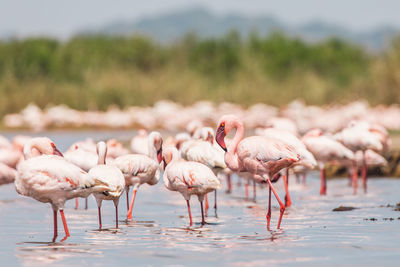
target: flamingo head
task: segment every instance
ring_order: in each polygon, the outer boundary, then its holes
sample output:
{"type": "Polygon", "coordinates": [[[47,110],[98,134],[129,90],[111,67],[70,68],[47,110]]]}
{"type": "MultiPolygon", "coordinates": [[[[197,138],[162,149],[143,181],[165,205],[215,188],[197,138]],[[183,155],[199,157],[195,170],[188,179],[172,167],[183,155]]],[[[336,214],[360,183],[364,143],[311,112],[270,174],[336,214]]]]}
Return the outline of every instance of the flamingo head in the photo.
{"type": "Polygon", "coordinates": [[[226,153],[228,151],[227,150],[224,139],[226,135],[230,132],[232,128],[238,127],[238,125],[241,125],[240,119],[237,116],[233,115],[224,115],[220,120],[218,126],[219,124],[216,134],[216,141],[226,153]]]}
{"type": "Polygon", "coordinates": [[[162,159],[162,151],[163,139],[160,133],[155,131],[154,131],[150,133],[149,138],[150,142],[153,142],[152,146],[153,145],[156,151],[157,157],[158,164],[159,163],[161,163],[162,159]]]}
{"type": "Polygon", "coordinates": [[[226,152],[227,152],[227,150],[224,139],[227,134],[226,130],[226,126],[225,122],[221,122],[218,127],[216,134],[216,141],[222,149],[226,152]]]}

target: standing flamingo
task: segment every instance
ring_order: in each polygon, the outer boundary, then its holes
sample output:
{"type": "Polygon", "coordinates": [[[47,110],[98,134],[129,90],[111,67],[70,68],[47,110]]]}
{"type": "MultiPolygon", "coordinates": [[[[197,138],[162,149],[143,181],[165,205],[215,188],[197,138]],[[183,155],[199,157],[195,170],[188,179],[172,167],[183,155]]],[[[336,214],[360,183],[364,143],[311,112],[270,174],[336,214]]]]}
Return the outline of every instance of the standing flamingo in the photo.
{"type": "Polygon", "coordinates": [[[98,161],[98,165],[90,169],[89,174],[94,180],[96,184],[100,185],[104,188],[99,192],[94,192],[93,195],[95,198],[98,206],[99,228],[100,231],[102,227],[101,212],[101,206],[103,200],[112,200],[115,206],[115,210],[116,228],[118,228],[118,205],[120,196],[123,192],[125,185],[125,179],[122,173],[117,167],[109,165],[105,165],[106,161],[107,145],[103,142],[99,142],[97,145],[98,161]]]}
{"type": "MultiPolygon", "coordinates": [[[[376,151],[382,151],[383,147],[383,144],[381,140],[381,136],[369,131],[369,127],[364,124],[365,123],[358,124],[350,123],[349,127],[345,128],[334,136],[335,140],[340,142],[350,149],[355,153],[358,151],[362,151],[363,156],[361,172],[364,190],[365,194],[367,191],[367,166],[365,156],[365,151],[369,149],[376,151]]],[[[354,194],[357,194],[358,163],[355,159],[353,162],[353,182],[354,194]]]]}
{"type": "Polygon", "coordinates": [[[134,154],[139,154],[148,155],[148,134],[146,130],[145,129],[141,129],[137,132],[139,133],[131,139],[131,149],[134,154]]]}
{"type": "Polygon", "coordinates": [[[244,127],[239,118],[233,115],[223,115],[219,122],[216,137],[217,142],[226,153],[224,158],[226,164],[232,171],[239,172],[248,172],[259,179],[269,184],[269,205],[267,215],[267,229],[269,229],[271,214],[270,206],[271,194],[271,188],[280,206],[280,215],[277,228],[279,229],[285,208],[284,204],[280,199],[273,186],[270,179],[282,169],[289,167],[294,163],[299,161],[299,156],[294,153],[284,144],[278,141],[261,136],[255,136],[244,138],[244,127]],[[230,146],[227,148],[224,141],[225,136],[233,129],[237,130],[230,146]]]}
{"type": "Polygon", "coordinates": [[[150,132],[148,139],[148,147],[149,155],[134,154],[130,154],[118,157],[111,163],[121,170],[125,178],[127,197],[127,218],[132,220],[132,213],[137,190],[142,184],[146,183],[150,185],[154,185],[158,183],[160,177],[159,168],[159,163],[161,162],[162,154],[162,146],[163,140],[161,134],[158,132],[150,132]],[[130,186],[133,186],[133,196],[129,205],[128,191],[130,186]]]}
{"type": "MultiPolygon", "coordinates": [[[[93,150],[93,146],[96,147],[94,143],[90,140],[88,141],[81,141],[74,144],[67,150],[64,154],[65,159],[81,168],[82,169],[87,172],[92,168],[96,166],[98,161],[98,155],[96,154],[96,150],[93,150]]],[[[77,197],[75,200],[75,209],[78,209],[79,204],[79,200],[77,197]]],[[[88,200],[89,199],[85,198],[85,209],[88,209],[88,200]]]]}
{"type": "Polygon", "coordinates": [[[64,159],[54,144],[49,138],[33,138],[24,146],[24,154],[25,160],[18,167],[18,172],[15,181],[16,190],[19,194],[31,197],[43,203],[49,203],[52,205],[54,222],[54,229],[53,242],[55,242],[57,235],[57,212],[59,209],[63,224],[66,236],[62,240],[66,240],[70,235],[64,213],[64,204],[66,200],[78,197],[86,197],[96,190],[96,184],[87,173],[75,165],[64,159]],[[37,153],[47,153],[52,155],[33,156],[37,153]]]}
{"type": "Polygon", "coordinates": [[[326,163],[330,163],[348,161],[354,160],[354,153],[350,150],[337,141],[327,136],[322,135],[322,131],[318,129],[314,129],[305,134],[302,139],[307,148],[315,157],[318,163],[320,171],[321,183],[320,191],[320,195],[326,195],[327,185],[325,170],[326,163]]]}
{"type": "Polygon", "coordinates": [[[188,211],[191,227],[193,224],[190,207],[190,199],[191,195],[197,195],[199,201],[201,206],[202,220],[202,225],[206,224],[205,223],[203,205],[204,195],[220,188],[221,184],[210,168],[203,164],[191,161],[185,161],[180,158],[179,153],[175,147],[171,146],[166,148],[163,154],[164,165],[166,165],[163,178],[164,184],[167,189],[180,192],[187,202],[188,211]]]}

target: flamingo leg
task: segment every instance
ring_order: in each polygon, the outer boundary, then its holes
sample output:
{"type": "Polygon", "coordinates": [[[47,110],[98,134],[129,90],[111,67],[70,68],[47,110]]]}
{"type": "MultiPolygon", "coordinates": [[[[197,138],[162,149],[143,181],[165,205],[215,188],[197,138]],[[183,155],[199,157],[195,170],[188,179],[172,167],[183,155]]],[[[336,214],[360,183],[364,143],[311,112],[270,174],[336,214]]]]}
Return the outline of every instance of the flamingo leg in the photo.
{"type": "Polygon", "coordinates": [[[232,187],[231,174],[226,174],[227,184],[228,187],[226,193],[230,194],[232,191],[232,187]]]}
{"type": "Polygon", "coordinates": [[[266,213],[267,223],[267,228],[268,232],[270,230],[270,226],[271,212],[271,188],[272,187],[268,186],[269,192],[268,208],[267,215],[266,213]]]}
{"type": "Polygon", "coordinates": [[[352,178],[353,190],[353,194],[356,195],[357,195],[358,181],[358,170],[357,161],[354,160],[353,163],[353,173],[352,178]]]}
{"type": "Polygon", "coordinates": [[[248,188],[249,184],[249,180],[248,179],[245,185],[245,200],[247,201],[249,197],[248,188]]]}
{"type": "Polygon", "coordinates": [[[365,152],[363,150],[363,155],[362,172],[362,179],[364,191],[364,193],[367,193],[367,168],[365,156],[365,152]]]}
{"type": "Polygon", "coordinates": [[[131,220],[132,218],[132,213],[135,199],[137,190],[137,188],[134,188],[133,190],[133,194],[131,202],[129,208],[127,216],[127,218],[131,220]]]}
{"type": "Polygon", "coordinates": [[[118,205],[115,205],[115,210],[116,218],[115,216],[116,222],[116,228],[118,228],[118,205]]]}
{"type": "Polygon", "coordinates": [[[290,170],[286,169],[286,173],[287,174],[283,175],[283,180],[285,188],[286,195],[285,196],[285,207],[290,207],[292,203],[288,187],[289,179],[289,171],[290,170]]]}
{"type": "Polygon", "coordinates": [[[203,206],[203,202],[201,201],[200,201],[201,208],[202,218],[202,225],[206,224],[205,223],[204,212],[203,206]]]}
{"type": "Polygon", "coordinates": [[[257,189],[256,186],[256,182],[257,181],[253,180],[253,201],[256,202],[256,193],[257,189]]]}
{"type": "Polygon", "coordinates": [[[85,201],[85,210],[89,209],[88,208],[88,199],[86,196],[85,201]]]}
{"type": "Polygon", "coordinates": [[[54,210],[53,208],[53,220],[54,232],[52,242],[54,243],[58,235],[57,224],[57,210],[54,210]]]}
{"type": "Polygon", "coordinates": [[[320,172],[321,180],[320,195],[326,195],[327,185],[326,179],[325,168],[323,168],[325,167],[321,168],[320,172]]]}
{"type": "Polygon", "coordinates": [[[191,212],[189,200],[185,200],[187,201],[187,205],[188,211],[190,222],[190,226],[194,225],[193,224],[191,212]]]}
{"type": "Polygon", "coordinates": [[[76,211],[79,207],[79,198],[75,198],[75,209],[76,211]]]}
{"type": "Polygon", "coordinates": [[[98,208],[98,212],[99,224],[99,230],[103,229],[102,228],[101,212],[101,210],[100,205],[98,208]]]}
{"type": "Polygon", "coordinates": [[[215,211],[215,215],[217,218],[217,190],[213,191],[216,193],[214,194],[215,200],[214,209],[215,211]]]}
{"type": "Polygon", "coordinates": [[[62,242],[64,241],[70,236],[67,224],[64,213],[63,209],[60,209],[60,213],[64,228],[65,233],[65,237],[60,241],[62,242]]]}
{"type": "Polygon", "coordinates": [[[125,188],[126,194],[126,200],[127,206],[127,210],[129,210],[129,187],[127,187],[125,188]]]}
{"type": "Polygon", "coordinates": [[[302,177],[303,175],[302,180],[302,182],[305,186],[306,182],[306,173],[303,173],[302,177]]]}
{"type": "Polygon", "coordinates": [[[205,194],[205,216],[207,216],[208,211],[209,207],[208,198],[208,194],[205,194]]]}
{"type": "Polygon", "coordinates": [[[284,204],[280,199],[278,195],[269,178],[267,180],[271,189],[275,196],[275,197],[277,200],[280,206],[280,215],[277,228],[278,230],[280,227],[280,226],[283,214],[285,210],[285,206],[284,204]]]}

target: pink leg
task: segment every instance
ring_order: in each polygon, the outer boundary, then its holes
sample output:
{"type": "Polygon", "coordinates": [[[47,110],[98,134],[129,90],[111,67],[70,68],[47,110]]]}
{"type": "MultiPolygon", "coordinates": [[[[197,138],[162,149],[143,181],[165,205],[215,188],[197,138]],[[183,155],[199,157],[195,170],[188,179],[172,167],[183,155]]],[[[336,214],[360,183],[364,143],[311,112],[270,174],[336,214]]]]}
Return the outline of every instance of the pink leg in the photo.
{"type": "Polygon", "coordinates": [[[289,173],[288,169],[286,169],[286,173],[287,174],[283,175],[283,180],[285,188],[286,195],[285,196],[285,205],[286,207],[290,207],[291,205],[292,204],[290,195],[288,187],[288,183],[289,173]]]}
{"type": "Polygon", "coordinates": [[[280,206],[280,215],[277,228],[278,230],[280,227],[280,226],[283,214],[285,210],[285,206],[283,202],[281,201],[272,184],[269,178],[268,177],[267,182],[268,182],[270,187],[276,198],[280,206]]]}
{"type": "Polygon", "coordinates": [[[364,191],[364,193],[367,193],[367,167],[365,157],[365,153],[363,150],[363,157],[362,174],[362,179],[364,191]]]}
{"type": "Polygon", "coordinates": [[[101,209],[102,208],[98,207],[98,211],[99,225],[99,230],[103,229],[102,228],[101,212],[101,209]]]}
{"type": "Polygon", "coordinates": [[[52,242],[54,243],[58,235],[57,226],[57,210],[53,210],[53,218],[54,232],[52,242]]]}
{"type": "Polygon", "coordinates": [[[61,209],[60,208],[60,213],[62,220],[64,228],[65,233],[65,237],[60,241],[62,242],[64,241],[70,236],[67,224],[64,214],[63,210],[61,209]]]}
{"type": "Polygon", "coordinates": [[[189,200],[187,200],[187,205],[188,211],[190,222],[190,226],[192,226],[193,225],[191,212],[189,200]]]}
{"type": "Polygon", "coordinates": [[[85,198],[85,210],[89,209],[88,208],[88,198],[85,198]]]}
{"type": "Polygon", "coordinates": [[[256,202],[256,193],[257,189],[256,188],[256,183],[254,179],[253,181],[253,201],[256,202]]]}
{"type": "Polygon", "coordinates": [[[323,168],[320,170],[321,180],[320,195],[326,195],[327,184],[326,181],[325,168],[323,168]]]}
{"type": "Polygon", "coordinates": [[[245,200],[247,201],[249,198],[248,188],[249,184],[249,180],[248,179],[245,185],[245,200]]]}
{"type": "Polygon", "coordinates": [[[270,231],[270,227],[271,211],[271,188],[272,187],[268,186],[269,192],[268,208],[267,215],[266,213],[267,223],[267,230],[270,231]]]}
{"type": "Polygon", "coordinates": [[[302,182],[304,184],[306,184],[306,173],[303,173],[302,182]]]}
{"type": "Polygon", "coordinates": [[[202,225],[206,224],[205,223],[204,214],[203,206],[203,202],[201,200],[200,204],[201,206],[202,220],[202,225]]]}
{"type": "Polygon", "coordinates": [[[227,174],[226,176],[227,182],[227,186],[228,188],[226,192],[229,193],[233,192],[232,191],[232,185],[231,178],[231,174],[227,174]]]}
{"type": "Polygon", "coordinates": [[[79,207],[79,198],[75,198],[75,209],[76,211],[79,207]]]}
{"type": "Polygon", "coordinates": [[[129,208],[127,216],[127,218],[131,220],[132,218],[132,213],[135,199],[137,191],[136,187],[134,190],[133,188],[133,194],[131,202],[129,208]]]}
{"type": "Polygon", "coordinates": [[[205,194],[205,216],[207,216],[209,207],[208,198],[208,194],[205,194]]]}
{"type": "Polygon", "coordinates": [[[352,178],[353,190],[353,194],[356,195],[357,195],[358,181],[358,168],[357,163],[354,159],[353,164],[353,173],[352,178]]]}

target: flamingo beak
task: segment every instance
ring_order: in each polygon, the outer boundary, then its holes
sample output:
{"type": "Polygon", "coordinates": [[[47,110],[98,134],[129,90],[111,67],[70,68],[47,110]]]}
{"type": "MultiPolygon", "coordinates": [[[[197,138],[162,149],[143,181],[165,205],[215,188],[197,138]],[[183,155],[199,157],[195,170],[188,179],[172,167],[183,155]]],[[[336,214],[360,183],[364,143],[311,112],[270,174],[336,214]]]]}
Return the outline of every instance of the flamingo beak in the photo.
{"type": "Polygon", "coordinates": [[[53,149],[53,155],[55,155],[63,157],[63,155],[57,148],[54,143],[51,143],[51,145],[53,149]]]}
{"type": "Polygon", "coordinates": [[[165,169],[167,165],[167,164],[164,157],[162,157],[163,164],[163,168],[165,171],[165,169]]]}
{"type": "Polygon", "coordinates": [[[162,153],[162,148],[160,148],[157,152],[157,159],[160,164],[162,160],[163,160],[162,153]]]}
{"type": "Polygon", "coordinates": [[[225,144],[224,139],[226,135],[225,131],[225,127],[224,126],[220,126],[217,130],[216,137],[215,136],[216,141],[225,152],[227,152],[227,149],[225,144]]]}

